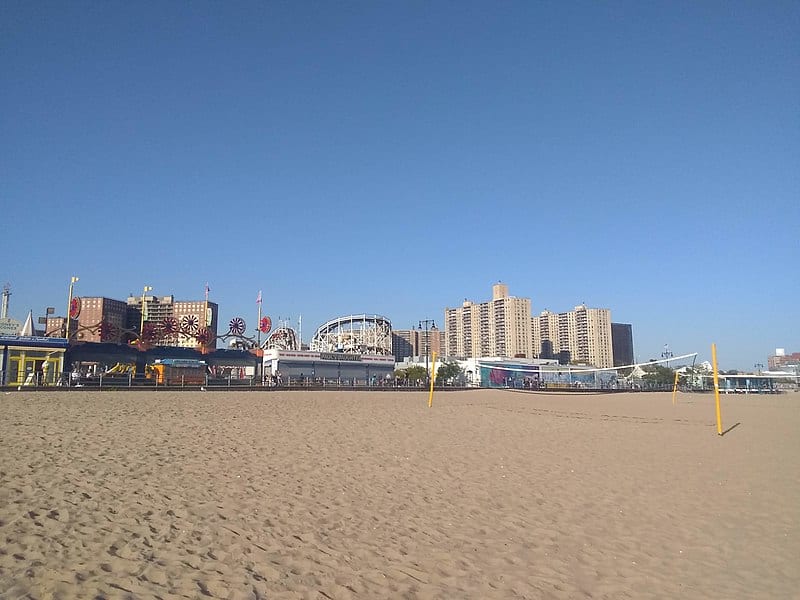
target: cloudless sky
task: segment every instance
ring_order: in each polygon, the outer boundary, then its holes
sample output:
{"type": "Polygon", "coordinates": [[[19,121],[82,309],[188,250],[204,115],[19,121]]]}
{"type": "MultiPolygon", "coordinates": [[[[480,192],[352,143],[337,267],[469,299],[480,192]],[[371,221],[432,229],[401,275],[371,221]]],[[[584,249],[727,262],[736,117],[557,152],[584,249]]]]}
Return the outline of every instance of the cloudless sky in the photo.
{"type": "Polygon", "coordinates": [[[611,309],[612,321],[632,324],[637,359],[660,358],[666,343],[675,355],[696,351],[704,361],[716,341],[721,369],[751,369],[780,347],[800,352],[800,3],[796,2],[186,2],[8,2],[0,5],[0,248],[4,260],[0,278],[12,288],[10,315],[20,320],[49,306],[65,314],[70,276],[80,276],[74,294],[124,299],[149,285],[180,300],[202,299],[206,281],[220,309],[220,334],[237,315],[255,332],[258,289],[263,290],[263,314],[302,323],[304,341],[327,319],[354,313],[384,314],[400,330],[431,318],[442,328],[445,307],[490,300],[492,283],[504,281],[512,295],[531,298],[533,312],[571,310],[579,303],[611,309]]]}

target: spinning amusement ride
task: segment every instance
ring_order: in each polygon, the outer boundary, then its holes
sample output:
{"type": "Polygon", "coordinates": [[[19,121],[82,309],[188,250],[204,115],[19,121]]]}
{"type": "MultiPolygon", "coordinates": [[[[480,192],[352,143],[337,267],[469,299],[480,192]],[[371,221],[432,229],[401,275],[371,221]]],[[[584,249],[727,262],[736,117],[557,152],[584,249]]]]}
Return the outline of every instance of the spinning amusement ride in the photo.
{"type": "MultiPolygon", "coordinates": [[[[210,327],[211,321],[208,317],[204,320],[201,315],[189,314],[178,318],[169,316],[156,321],[143,319],[140,327],[121,327],[105,320],[91,325],[79,324],[75,331],[70,331],[69,340],[81,340],[88,335],[99,337],[100,341],[135,346],[142,350],[158,346],[198,346],[204,350],[215,349],[217,339],[230,346],[246,350],[257,349],[301,350],[299,337],[293,328],[283,325],[273,330],[270,316],[259,317],[257,336],[246,336],[247,327],[244,318],[234,317],[228,324],[228,332],[216,336],[210,327]],[[261,338],[262,334],[269,334],[262,343],[261,338]]],[[[391,321],[387,318],[379,315],[360,314],[338,317],[327,322],[316,330],[309,347],[310,351],[384,355],[392,355],[391,321]]],[[[70,301],[69,316],[70,320],[77,320],[81,312],[81,298],[75,297],[70,301]]]]}
{"type": "MultiPolygon", "coordinates": [[[[205,349],[214,349],[216,339],[247,350],[258,345],[257,338],[246,336],[246,323],[242,317],[235,317],[230,320],[227,333],[217,336],[208,326],[211,320],[206,318],[206,323],[202,325],[202,315],[191,314],[180,317],[166,317],[158,321],[143,320],[140,328],[132,327],[124,328],[105,320],[91,325],[80,325],[68,336],[72,340],[80,340],[87,334],[100,337],[100,341],[135,346],[143,350],[150,347],[181,344],[199,346],[205,349]]],[[[281,348],[286,346],[285,340],[296,343],[296,336],[287,334],[285,327],[277,330],[267,339],[267,343],[278,334],[277,340],[281,340],[281,348]]],[[[69,317],[73,321],[79,318],[81,311],[81,299],[75,296],[70,302],[69,317]]],[[[272,323],[269,316],[259,317],[258,334],[268,334],[272,328],[272,323]]]]}

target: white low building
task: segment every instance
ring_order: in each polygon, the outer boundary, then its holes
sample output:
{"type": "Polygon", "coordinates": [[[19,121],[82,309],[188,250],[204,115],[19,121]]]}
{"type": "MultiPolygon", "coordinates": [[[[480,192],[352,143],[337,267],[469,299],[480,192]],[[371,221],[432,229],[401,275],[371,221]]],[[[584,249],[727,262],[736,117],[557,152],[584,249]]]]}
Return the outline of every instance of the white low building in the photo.
{"type": "Polygon", "coordinates": [[[390,355],[370,355],[340,352],[325,352],[274,349],[264,349],[263,364],[263,374],[266,379],[279,376],[284,384],[299,380],[306,382],[329,383],[349,383],[355,385],[372,385],[390,378],[394,371],[395,365],[394,357],[390,355]]]}

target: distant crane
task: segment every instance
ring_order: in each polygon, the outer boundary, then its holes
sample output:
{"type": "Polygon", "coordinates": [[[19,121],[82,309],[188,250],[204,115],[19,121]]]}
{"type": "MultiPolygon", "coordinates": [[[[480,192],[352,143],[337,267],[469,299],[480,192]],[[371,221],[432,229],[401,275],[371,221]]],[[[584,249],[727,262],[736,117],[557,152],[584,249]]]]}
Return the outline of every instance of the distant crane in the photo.
{"type": "Polygon", "coordinates": [[[9,300],[11,293],[11,288],[10,283],[6,282],[3,286],[2,299],[2,305],[0,309],[0,318],[6,319],[8,311],[9,305],[9,300]]]}

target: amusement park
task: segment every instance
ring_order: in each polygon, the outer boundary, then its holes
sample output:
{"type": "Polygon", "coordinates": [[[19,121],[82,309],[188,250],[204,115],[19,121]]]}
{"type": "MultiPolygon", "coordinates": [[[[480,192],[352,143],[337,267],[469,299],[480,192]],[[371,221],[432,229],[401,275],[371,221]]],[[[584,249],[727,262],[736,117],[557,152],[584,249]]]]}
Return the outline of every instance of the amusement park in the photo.
{"type": "Polygon", "coordinates": [[[68,318],[48,317],[39,321],[46,326],[43,336],[33,326],[32,313],[16,335],[0,335],[0,385],[12,387],[48,386],[59,387],[255,387],[331,385],[370,386],[384,384],[394,371],[391,323],[387,317],[366,314],[350,315],[329,320],[317,329],[306,349],[297,331],[283,320],[274,328],[271,317],[262,315],[259,293],[257,326],[253,335],[249,335],[245,318],[231,318],[224,333],[219,333],[217,304],[208,301],[208,286],[203,302],[179,302],[171,296],[159,297],[151,295],[152,287],[145,286],[140,297],[129,296],[127,303],[105,298],[80,298],[72,295],[74,278],[69,287],[68,318]]]}
{"type": "MultiPolygon", "coordinates": [[[[271,317],[262,314],[259,291],[257,324],[250,335],[245,318],[233,316],[221,333],[217,305],[206,297],[199,301],[177,301],[171,296],[153,296],[151,286],[144,286],[141,296],[129,296],[127,301],[73,296],[74,277],[70,284],[67,318],[51,316],[52,308],[39,321],[44,331],[35,328],[31,311],[24,325],[6,318],[8,292],[4,290],[0,338],[0,385],[6,389],[51,388],[183,388],[190,389],[239,388],[393,388],[423,385],[430,381],[449,389],[483,387],[527,390],[612,391],[681,388],[696,391],[712,390],[711,370],[695,365],[697,352],[676,357],[666,352],[661,361],[602,368],[554,359],[519,356],[451,357],[430,343],[433,320],[420,321],[418,336],[424,336],[424,346],[407,356],[395,355],[394,341],[399,338],[387,316],[364,313],[335,317],[318,326],[307,345],[302,343],[300,332],[280,317],[275,327],[271,317]]],[[[760,372],[756,374],[722,374],[720,388],[727,393],[774,393],[798,384],[798,373],[760,372]]]]}

